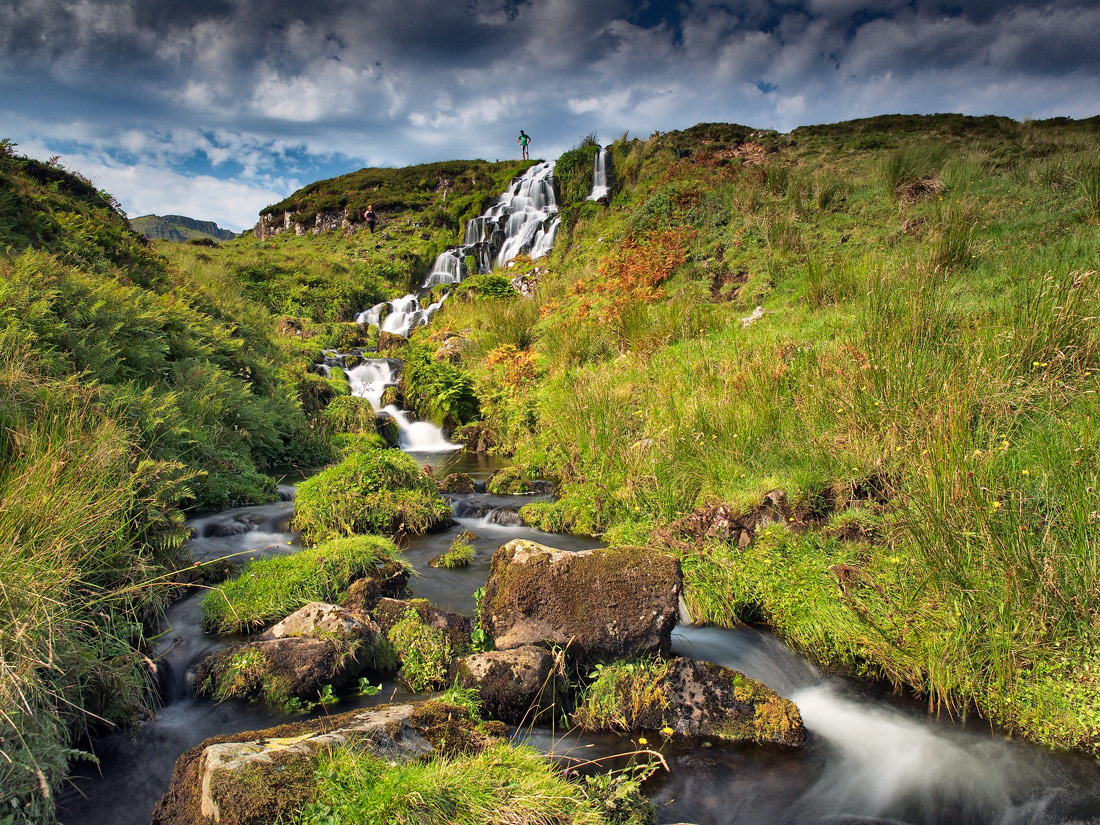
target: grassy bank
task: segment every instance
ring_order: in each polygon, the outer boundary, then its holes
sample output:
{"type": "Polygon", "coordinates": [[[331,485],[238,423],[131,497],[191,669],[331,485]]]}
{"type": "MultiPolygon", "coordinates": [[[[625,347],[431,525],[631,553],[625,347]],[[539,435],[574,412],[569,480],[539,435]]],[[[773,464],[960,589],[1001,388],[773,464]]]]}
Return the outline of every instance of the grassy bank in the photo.
{"type": "Polygon", "coordinates": [[[468,336],[463,362],[482,394],[482,415],[500,445],[533,471],[562,481],[561,501],[528,509],[527,518],[547,528],[602,534],[612,542],[657,541],[682,553],[693,611],[708,622],[769,621],[787,640],[829,666],[888,678],[956,714],[973,709],[1044,744],[1096,751],[1100,737],[1097,714],[1097,455],[1098,299],[1097,123],[941,117],[883,118],[764,137],[675,134],[613,144],[615,187],[610,209],[577,203],[581,219],[561,238],[532,299],[449,302],[434,323],[468,336]],[[759,304],[764,317],[742,325],[759,304]]]}

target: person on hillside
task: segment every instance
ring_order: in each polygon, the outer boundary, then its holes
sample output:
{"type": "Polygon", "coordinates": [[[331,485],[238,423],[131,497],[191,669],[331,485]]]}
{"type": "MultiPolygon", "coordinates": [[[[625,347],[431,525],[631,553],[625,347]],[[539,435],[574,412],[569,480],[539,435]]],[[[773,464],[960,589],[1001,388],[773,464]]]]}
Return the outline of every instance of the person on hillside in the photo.
{"type": "Polygon", "coordinates": [[[521,129],[519,137],[517,138],[517,142],[521,147],[522,159],[527,160],[529,159],[528,145],[529,145],[531,138],[521,129]]]}
{"type": "Polygon", "coordinates": [[[372,205],[368,205],[364,213],[364,217],[366,224],[372,234],[374,234],[377,217],[372,205]]]}

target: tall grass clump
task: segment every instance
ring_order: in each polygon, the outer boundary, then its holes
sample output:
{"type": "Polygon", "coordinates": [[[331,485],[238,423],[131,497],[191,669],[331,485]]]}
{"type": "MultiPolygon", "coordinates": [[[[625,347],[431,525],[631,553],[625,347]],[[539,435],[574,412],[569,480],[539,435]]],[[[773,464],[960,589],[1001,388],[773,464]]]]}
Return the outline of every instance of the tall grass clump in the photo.
{"type": "Polygon", "coordinates": [[[306,480],[298,487],[293,525],[310,541],[367,533],[392,534],[403,532],[418,534],[450,525],[450,507],[440,495],[434,482],[424,474],[413,457],[396,449],[366,449],[349,456],[338,464],[306,480]]]}
{"type": "Polygon", "coordinates": [[[54,795],[67,774],[69,760],[83,755],[74,746],[91,733],[134,723],[151,711],[150,671],[140,650],[143,622],[155,620],[167,593],[155,582],[184,539],[183,522],[170,511],[187,479],[180,467],[140,458],[134,432],[104,413],[93,392],[73,382],[58,381],[34,369],[31,355],[0,333],[0,642],[0,801],[10,822],[39,822],[52,820],[54,795]]]}
{"type": "Polygon", "coordinates": [[[943,145],[926,143],[927,144],[909,144],[890,153],[881,164],[880,176],[888,191],[894,199],[905,202],[917,200],[942,191],[944,186],[940,173],[948,154],[947,148],[943,145]]]}
{"type": "Polygon", "coordinates": [[[1100,221],[1100,156],[1094,155],[1080,163],[1077,169],[1071,178],[1084,205],[1084,212],[1087,219],[1093,221],[1100,221]]]}
{"type": "Polygon", "coordinates": [[[411,570],[391,541],[377,536],[355,536],[330,541],[292,554],[251,561],[238,577],[211,590],[202,600],[203,628],[216,633],[252,632],[281,619],[313,601],[336,602],[353,582],[397,565],[411,570]]]}
{"type": "Polygon", "coordinates": [[[319,825],[335,821],[352,821],[366,825],[389,825],[396,822],[415,822],[421,825],[510,825],[529,822],[547,825],[609,825],[613,821],[601,814],[598,802],[590,801],[581,785],[570,781],[532,749],[501,744],[477,754],[394,765],[367,752],[356,753],[342,748],[320,759],[318,769],[320,780],[317,798],[294,820],[301,825],[319,825]]]}

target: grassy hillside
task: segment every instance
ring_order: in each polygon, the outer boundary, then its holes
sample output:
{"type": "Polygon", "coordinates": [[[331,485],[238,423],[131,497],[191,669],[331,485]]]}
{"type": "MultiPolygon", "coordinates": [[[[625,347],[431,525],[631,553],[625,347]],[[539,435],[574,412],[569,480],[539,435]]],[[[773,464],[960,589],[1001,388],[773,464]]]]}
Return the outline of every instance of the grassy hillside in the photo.
{"type": "Polygon", "coordinates": [[[1100,180],[1097,120],[1032,122],[948,116],[880,118],[797,130],[787,137],[709,126],[614,144],[615,191],[610,209],[582,201],[582,184],[563,207],[574,212],[532,300],[475,298],[447,303],[433,323],[437,339],[448,329],[468,338],[461,360],[479,392],[484,430],[533,474],[560,479],[561,501],[524,508],[529,523],[602,535],[611,542],[651,542],[681,553],[693,615],[718,625],[763,620],[826,667],[883,677],[928,697],[930,706],[957,715],[973,710],[1045,744],[1100,752],[1100,627],[1096,612],[1100,495],[1098,459],[1100,180]],[[743,325],[757,305],[764,317],[743,325]]]}
{"type": "Polygon", "coordinates": [[[529,162],[506,161],[493,163],[480,160],[457,160],[394,168],[365,168],[352,173],[312,183],[277,203],[262,209],[261,215],[289,213],[293,222],[308,224],[320,212],[344,211],[360,224],[365,207],[372,204],[382,223],[393,217],[409,218],[423,228],[464,229],[465,220],[481,213],[490,199],[502,191],[511,179],[530,166],[529,162]]]}

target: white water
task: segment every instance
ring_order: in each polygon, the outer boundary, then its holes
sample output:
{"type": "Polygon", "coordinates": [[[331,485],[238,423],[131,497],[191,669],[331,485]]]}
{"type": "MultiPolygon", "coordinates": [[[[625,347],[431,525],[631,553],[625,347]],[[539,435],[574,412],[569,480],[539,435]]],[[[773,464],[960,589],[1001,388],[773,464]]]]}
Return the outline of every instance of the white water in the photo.
{"type": "Polygon", "coordinates": [[[411,421],[405,412],[393,405],[388,405],[381,410],[392,417],[399,429],[399,445],[405,452],[426,453],[436,453],[449,452],[461,449],[462,445],[448,442],[441,429],[432,423],[424,421],[411,421]]]}
{"type": "Polygon", "coordinates": [[[382,394],[387,387],[397,385],[396,377],[392,362],[387,359],[369,359],[364,361],[359,365],[346,372],[350,390],[352,395],[368,399],[375,411],[379,410],[382,394]]]}
{"type": "Polygon", "coordinates": [[[594,162],[593,183],[592,191],[585,200],[597,201],[610,195],[610,151],[603,147],[595,156],[594,162]]]}
{"type": "Polygon", "coordinates": [[[393,333],[405,338],[415,328],[427,325],[446,297],[445,295],[439,301],[422,308],[419,299],[416,295],[410,294],[389,302],[382,302],[360,313],[355,320],[357,324],[379,326],[380,331],[393,333]]]}
{"type": "Polygon", "coordinates": [[[476,259],[479,272],[489,272],[495,266],[505,266],[519,254],[526,253],[535,259],[547,255],[553,246],[559,224],[558,209],[553,179],[554,162],[543,162],[532,167],[509,186],[483,214],[467,221],[463,245],[446,250],[438,256],[421,287],[426,289],[437,285],[459,283],[468,275],[465,259],[470,255],[476,259]]]}

